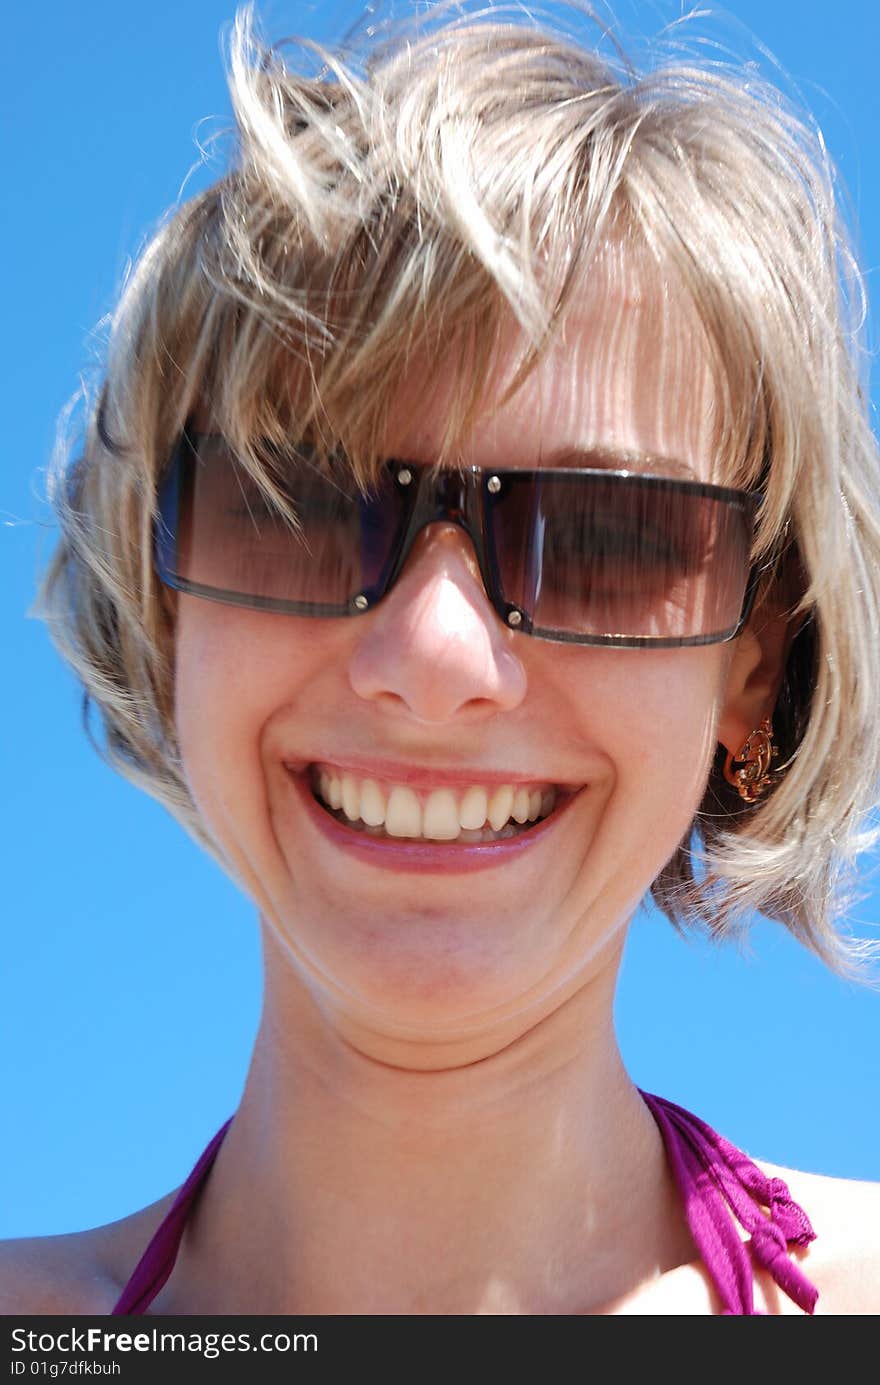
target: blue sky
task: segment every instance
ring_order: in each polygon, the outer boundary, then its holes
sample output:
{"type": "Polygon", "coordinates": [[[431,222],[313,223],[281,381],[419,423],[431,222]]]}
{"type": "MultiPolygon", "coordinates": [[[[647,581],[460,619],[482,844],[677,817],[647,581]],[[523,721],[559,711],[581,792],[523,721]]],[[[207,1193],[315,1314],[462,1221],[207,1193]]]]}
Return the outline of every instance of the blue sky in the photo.
{"type": "MultiPolygon", "coordinates": [[[[55,536],[41,493],[58,414],[100,354],[100,320],[111,308],[127,264],[181,188],[198,157],[195,139],[224,124],[228,111],[219,40],[234,11],[233,0],[154,0],[148,5],[50,3],[12,7],[5,18],[0,95],[5,170],[2,219],[5,311],[0,538],[5,783],[1,820],[5,875],[0,1013],[5,1138],[0,1143],[0,1236],[72,1231],[125,1215],[173,1188],[238,1100],[260,1008],[259,955],[254,911],[163,810],[105,768],[81,733],[77,689],[27,608],[55,536]]],[[[759,1158],[839,1176],[880,1179],[880,994],[837,981],[775,926],[756,922],[749,954],[683,942],[662,918],[650,912],[638,918],[627,947],[617,1014],[621,1046],[636,1082],[691,1107],[759,1158]]],[[[875,302],[880,261],[880,168],[876,71],[880,18],[870,0],[842,0],[832,9],[817,0],[732,0],[711,32],[742,52],[753,30],[815,112],[846,181],[861,227],[861,252],[875,302]]],[[[274,0],[259,11],[271,37],[296,31],[332,39],[359,12],[349,4],[300,5],[274,0]]],[[[616,5],[623,28],[645,36],[681,12],[670,0],[616,5]]],[[[876,856],[865,860],[867,896],[855,911],[855,927],[877,938],[880,906],[876,856]]],[[[208,181],[201,169],[188,186],[208,181]]]]}

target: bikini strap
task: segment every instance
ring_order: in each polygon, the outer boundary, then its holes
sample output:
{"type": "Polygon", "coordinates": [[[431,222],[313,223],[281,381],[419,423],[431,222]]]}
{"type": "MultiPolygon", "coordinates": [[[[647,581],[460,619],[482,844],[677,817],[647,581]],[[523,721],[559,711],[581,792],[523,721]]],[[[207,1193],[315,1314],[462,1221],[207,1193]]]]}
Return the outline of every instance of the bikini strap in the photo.
{"type": "Polygon", "coordinates": [[[231,1116],[213,1138],[202,1154],[175,1198],[174,1202],[152,1238],[112,1310],[110,1315],[141,1315],[163,1287],[173,1270],[188,1215],[204,1184],[225,1135],[232,1121],[231,1116]]]}
{"type": "Polygon", "coordinates": [[[642,1091],[641,1095],[656,1119],[683,1202],[693,1239],[722,1299],[722,1315],[762,1315],[754,1307],[753,1261],[764,1267],[782,1290],[807,1314],[813,1314],[819,1293],[790,1256],[789,1245],[805,1246],[816,1237],[806,1213],[792,1198],[786,1183],[780,1178],[768,1178],[751,1160],[698,1117],[668,1100],[642,1091]],[[730,1211],[750,1236],[744,1244],[730,1211]]]}

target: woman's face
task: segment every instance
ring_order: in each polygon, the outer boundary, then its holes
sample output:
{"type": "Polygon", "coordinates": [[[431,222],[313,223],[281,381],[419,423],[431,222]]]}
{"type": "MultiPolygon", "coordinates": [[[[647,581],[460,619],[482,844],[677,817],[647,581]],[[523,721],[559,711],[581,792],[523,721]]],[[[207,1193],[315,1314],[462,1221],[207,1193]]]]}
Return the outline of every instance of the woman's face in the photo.
{"type": "MultiPolygon", "coordinates": [[[[507,629],[489,604],[468,537],[451,523],[423,530],[396,585],[374,611],[355,619],[314,619],[263,613],[180,596],[177,643],[177,723],[186,774],[204,821],[236,874],[259,905],[273,942],[334,1024],[370,1052],[387,1053],[398,1043],[469,1040],[479,1053],[529,1027],[600,972],[613,970],[631,914],[686,832],[702,796],[725,696],[733,645],[651,651],[563,646],[507,629]],[[305,767],[315,763],[394,783],[419,773],[426,790],[445,772],[466,787],[512,779],[579,788],[576,797],[528,848],[476,872],[456,867],[456,845],[437,844],[443,863],[426,871],[396,870],[325,835],[303,793],[305,767]]],[[[519,395],[474,430],[465,459],[481,466],[534,467],[555,454],[602,446],[666,457],[668,474],[713,477],[712,386],[694,337],[668,297],[640,292],[625,274],[607,274],[519,395]]],[[[423,461],[437,455],[441,410],[426,410],[416,379],[403,390],[388,453],[423,461]]]]}

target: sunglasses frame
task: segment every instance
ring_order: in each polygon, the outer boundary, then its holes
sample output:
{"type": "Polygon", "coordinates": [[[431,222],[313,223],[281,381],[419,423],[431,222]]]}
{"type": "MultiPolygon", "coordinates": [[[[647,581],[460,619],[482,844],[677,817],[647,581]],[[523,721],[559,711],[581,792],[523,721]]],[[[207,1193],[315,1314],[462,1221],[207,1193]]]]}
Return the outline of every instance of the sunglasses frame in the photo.
{"type": "MultiPolygon", "coordinates": [[[[154,556],[159,577],[167,587],[219,602],[275,613],[324,618],[350,617],[370,612],[393,587],[423,527],[439,522],[455,523],[468,535],[473,545],[486,594],[497,615],[507,627],[543,640],[580,645],[626,648],[659,648],[690,647],[730,641],[740,633],[750,615],[760,575],[760,565],[751,564],[738,622],[726,631],[680,637],[574,633],[535,625],[529,613],[505,599],[488,521],[493,506],[499,502],[506,476],[549,476],[571,485],[590,477],[625,480],[630,487],[706,497],[744,510],[752,526],[762,493],[634,471],[599,468],[545,468],[530,470],[471,467],[434,472],[431,464],[391,458],[384,464],[398,487],[407,494],[398,530],[377,582],[340,604],[305,602],[253,595],[203,585],[180,576],[174,569],[177,519],[186,464],[200,465],[199,441],[219,436],[183,431],[159,491],[159,508],[154,524],[154,556]]],[[[361,505],[370,503],[369,497],[362,497],[361,505]]]]}

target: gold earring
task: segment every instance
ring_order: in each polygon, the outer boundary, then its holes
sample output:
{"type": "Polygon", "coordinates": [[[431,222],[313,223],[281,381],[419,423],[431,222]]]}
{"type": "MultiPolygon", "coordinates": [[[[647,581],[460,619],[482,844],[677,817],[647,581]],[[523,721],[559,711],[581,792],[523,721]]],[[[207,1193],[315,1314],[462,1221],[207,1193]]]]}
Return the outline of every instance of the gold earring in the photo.
{"type": "Polygon", "coordinates": [[[773,728],[769,717],[765,717],[757,728],[751,733],[737,753],[728,752],[723,770],[726,781],[737,789],[744,802],[751,804],[758,800],[769,788],[772,780],[772,760],[778,756],[778,747],[772,742],[773,728]],[[740,763],[734,768],[735,761],[740,763]]]}

